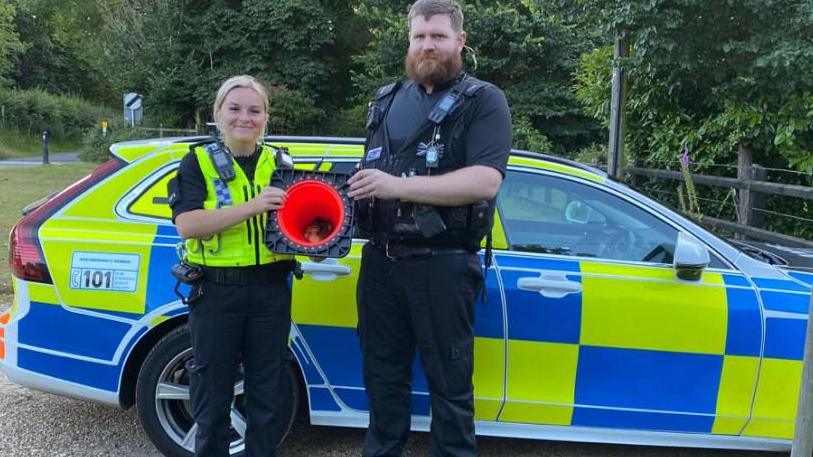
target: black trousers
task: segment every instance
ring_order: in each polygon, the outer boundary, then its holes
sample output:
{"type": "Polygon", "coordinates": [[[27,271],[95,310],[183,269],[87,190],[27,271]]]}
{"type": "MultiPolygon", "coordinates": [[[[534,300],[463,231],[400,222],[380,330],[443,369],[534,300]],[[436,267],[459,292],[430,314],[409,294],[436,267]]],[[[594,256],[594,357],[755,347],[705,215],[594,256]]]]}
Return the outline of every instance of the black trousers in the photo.
{"type": "Polygon", "coordinates": [[[476,450],[473,411],[473,339],[474,303],[483,281],[479,257],[475,254],[453,254],[392,260],[380,249],[368,244],[364,246],[357,292],[360,342],[363,355],[364,379],[370,406],[370,423],[365,438],[362,455],[368,457],[401,455],[410,430],[412,365],[417,346],[429,386],[432,416],[431,429],[431,456],[475,456],[476,450]]]}
{"type": "Polygon", "coordinates": [[[291,302],[287,276],[281,274],[279,279],[260,285],[226,285],[204,280],[202,297],[191,305],[189,321],[194,358],[190,368],[191,400],[197,428],[194,454],[199,457],[225,457],[229,455],[230,432],[230,412],[239,365],[242,361],[244,372],[246,425],[245,436],[245,457],[264,457],[277,456],[272,432],[281,391],[291,319],[291,302]]]}

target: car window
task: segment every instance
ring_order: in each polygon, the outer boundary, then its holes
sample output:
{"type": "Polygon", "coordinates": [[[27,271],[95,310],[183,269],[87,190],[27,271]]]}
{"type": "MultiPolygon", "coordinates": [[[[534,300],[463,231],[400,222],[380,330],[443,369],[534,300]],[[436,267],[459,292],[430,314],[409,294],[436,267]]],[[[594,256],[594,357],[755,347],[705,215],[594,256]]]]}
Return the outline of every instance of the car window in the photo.
{"type": "Polygon", "coordinates": [[[509,243],[512,250],[627,261],[662,263],[672,262],[678,231],[665,222],[623,199],[589,185],[547,175],[509,171],[498,196],[498,204],[509,243]]]}
{"type": "Polygon", "coordinates": [[[174,168],[153,182],[138,196],[132,201],[128,207],[128,212],[134,215],[151,217],[169,220],[171,217],[171,210],[168,203],[168,192],[167,185],[170,179],[174,178],[177,173],[177,168],[174,168]]]}

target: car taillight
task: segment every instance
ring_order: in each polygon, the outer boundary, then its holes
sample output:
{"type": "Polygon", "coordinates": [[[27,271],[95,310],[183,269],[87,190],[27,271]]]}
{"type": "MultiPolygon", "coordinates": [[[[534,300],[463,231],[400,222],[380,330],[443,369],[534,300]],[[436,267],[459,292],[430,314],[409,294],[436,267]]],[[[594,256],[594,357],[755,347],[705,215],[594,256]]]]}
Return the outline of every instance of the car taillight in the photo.
{"type": "Polygon", "coordinates": [[[11,229],[9,248],[9,263],[12,274],[17,278],[33,282],[52,283],[51,275],[46,264],[41,244],[38,237],[38,231],[43,222],[78,195],[123,167],[125,163],[117,159],[112,159],[98,167],[91,173],[46,201],[41,205],[32,210],[27,208],[28,213],[11,229]]]}

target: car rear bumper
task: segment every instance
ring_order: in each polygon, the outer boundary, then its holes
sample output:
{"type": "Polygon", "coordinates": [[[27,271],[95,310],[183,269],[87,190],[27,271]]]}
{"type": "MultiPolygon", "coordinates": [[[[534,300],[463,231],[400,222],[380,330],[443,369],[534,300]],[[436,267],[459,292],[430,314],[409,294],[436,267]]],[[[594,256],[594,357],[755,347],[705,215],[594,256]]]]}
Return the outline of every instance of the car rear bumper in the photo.
{"type": "Polygon", "coordinates": [[[35,353],[47,354],[47,350],[20,344],[18,334],[20,321],[28,314],[30,303],[26,282],[13,278],[15,293],[14,301],[12,307],[0,316],[0,368],[11,381],[28,388],[119,407],[118,392],[108,391],[54,377],[22,366],[20,362],[20,355],[35,353]]]}
{"type": "Polygon", "coordinates": [[[0,361],[0,370],[3,371],[10,381],[25,387],[54,394],[61,395],[83,400],[87,400],[112,406],[119,407],[118,394],[82,385],[69,382],[41,374],[22,369],[7,363],[4,361],[0,361]]]}

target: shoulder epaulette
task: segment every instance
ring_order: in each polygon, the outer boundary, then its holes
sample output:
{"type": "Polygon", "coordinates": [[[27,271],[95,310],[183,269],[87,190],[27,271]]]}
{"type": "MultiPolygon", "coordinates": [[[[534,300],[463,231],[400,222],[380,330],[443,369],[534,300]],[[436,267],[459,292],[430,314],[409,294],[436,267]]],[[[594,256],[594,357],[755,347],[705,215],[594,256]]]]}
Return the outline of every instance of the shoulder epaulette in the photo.
{"type": "Polygon", "coordinates": [[[379,89],[376,95],[376,99],[380,99],[386,97],[396,89],[400,83],[400,81],[396,81],[380,88],[379,89]]]}
{"type": "Polygon", "coordinates": [[[293,168],[294,164],[292,156],[291,156],[287,147],[279,147],[270,145],[266,145],[274,150],[274,157],[276,166],[280,168],[293,168]]]}
{"type": "Polygon", "coordinates": [[[464,93],[466,96],[471,97],[475,96],[479,91],[485,87],[485,85],[482,81],[476,80],[474,81],[469,81],[465,90],[464,93]]]}
{"type": "Polygon", "coordinates": [[[208,145],[209,144],[214,143],[217,141],[215,137],[211,137],[204,140],[193,143],[189,145],[189,152],[194,152],[194,149],[200,146],[208,145]]]}

